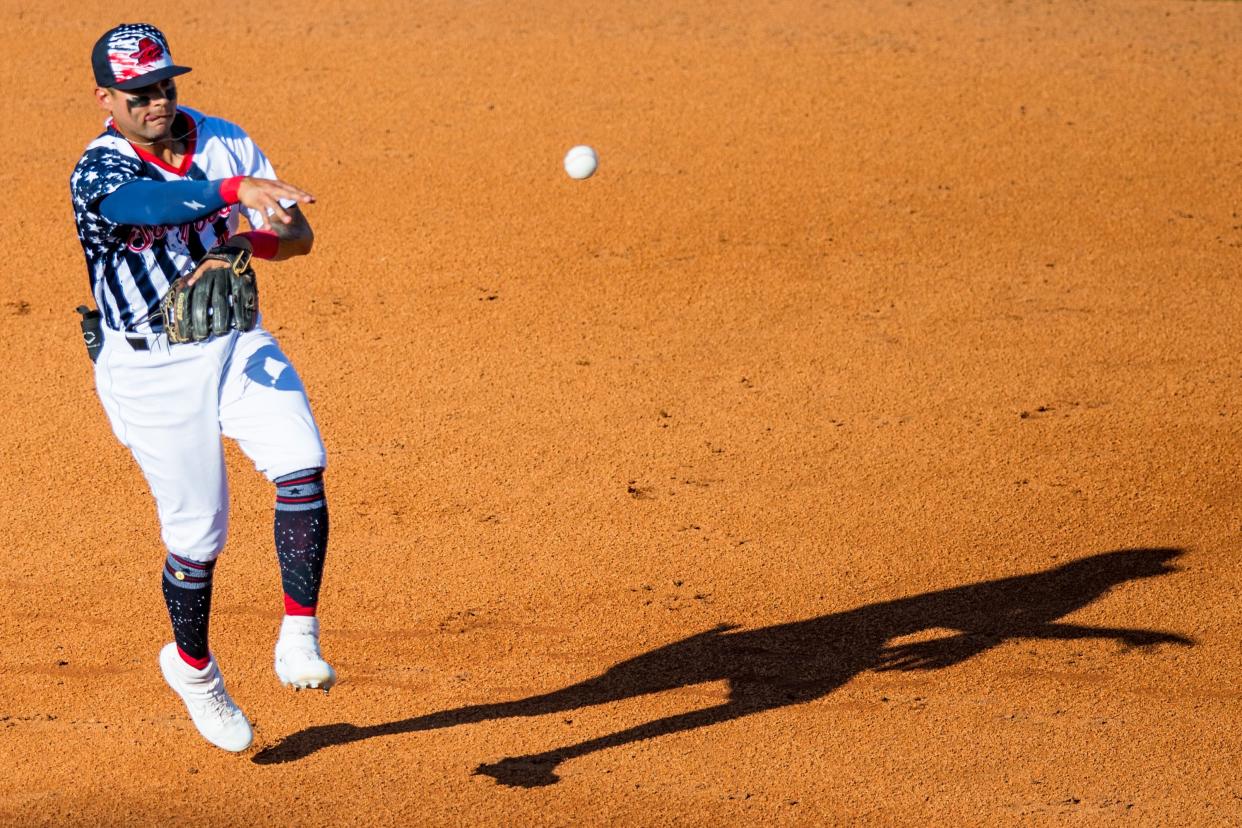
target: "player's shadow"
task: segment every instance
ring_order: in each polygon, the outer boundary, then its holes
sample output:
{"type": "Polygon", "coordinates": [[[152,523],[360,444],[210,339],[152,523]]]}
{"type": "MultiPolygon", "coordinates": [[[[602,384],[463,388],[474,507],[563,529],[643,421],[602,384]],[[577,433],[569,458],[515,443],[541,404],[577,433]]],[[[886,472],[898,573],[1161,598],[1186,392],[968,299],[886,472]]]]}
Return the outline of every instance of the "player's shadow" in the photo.
{"type": "Polygon", "coordinates": [[[1126,582],[1176,572],[1171,562],[1182,553],[1175,548],[1121,550],[1098,554],[1045,571],[973,584],[874,604],[814,618],[750,630],[722,625],[621,662],[598,676],[552,692],[512,701],[466,706],[370,726],[343,723],[306,728],[255,754],[254,763],[273,764],[295,761],[325,747],[381,737],[506,718],[553,714],[722,679],[730,685],[727,700],[714,706],[666,717],[582,742],[479,766],[475,771],[510,786],[533,787],[556,783],[560,763],[600,750],[712,725],[763,711],[818,700],[865,671],[912,671],[948,668],[1005,642],[1021,639],[1113,639],[1125,647],[1147,647],[1161,643],[1191,645],[1193,641],[1176,633],[1143,629],[1093,627],[1057,621],[1126,582]],[[940,633],[929,640],[900,642],[901,638],[940,633]]]}

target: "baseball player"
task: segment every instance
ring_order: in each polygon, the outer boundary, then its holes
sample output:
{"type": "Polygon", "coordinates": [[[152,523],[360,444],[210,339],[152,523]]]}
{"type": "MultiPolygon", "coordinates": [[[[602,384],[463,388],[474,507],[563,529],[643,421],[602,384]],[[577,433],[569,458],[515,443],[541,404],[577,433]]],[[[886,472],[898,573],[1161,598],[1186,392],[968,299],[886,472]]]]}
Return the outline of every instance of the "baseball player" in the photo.
{"type": "Polygon", "coordinates": [[[228,499],[221,435],[232,438],[275,486],[275,545],[282,578],[285,613],[275,647],[275,671],[280,681],[295,688],[331,689],[336,674],[321,656],[316,612],[329,531],[323,480],[325,450],[301,381],[272,335],[237,302],[248,272],[250,310],[257,301],[249,257],[276,261],[309,254],[314,236],[300,206],[314,200],[307,192],[277,179],[267,158],[243,130],[232,123],[179,105],[175,78],[191,70],[173,62],[165,35],[149,24],[121,24],[101,36],[92,51],[96,101],[109,116],[103,132],[89,144],[69,179],[75,218],[95,301],[102,345],[94,355],[96,388],[115,435],[132,452],[154,495],[166,553],[161,578],[174,638],[158,655],[163,677],[180,696],[202,737],[225,750],[242,751],[252,743],[251,725],[225,689],[219,666],[207,644],[214,565],[227,537],[228,499]],[[188,298],[185,307],[160,302],[174,285],[188,298]],[[194,334],[174,338],[172,314],[194,334]],[[251,230],[237,233],[243,210],[251,230]]]}

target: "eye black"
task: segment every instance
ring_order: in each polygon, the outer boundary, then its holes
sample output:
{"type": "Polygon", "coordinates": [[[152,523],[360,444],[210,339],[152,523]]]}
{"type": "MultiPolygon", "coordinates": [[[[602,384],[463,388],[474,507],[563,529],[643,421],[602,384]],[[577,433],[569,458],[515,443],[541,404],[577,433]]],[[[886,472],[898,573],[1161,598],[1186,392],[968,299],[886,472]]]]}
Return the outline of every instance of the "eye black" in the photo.
{"type": "MultiPolygon", "coordinates": [[[[160,91],[155,97],[163,97],[171,102],[175,102],[177,98],[177,90],[175,82],[170,79],[162,82],[154,87],[160,91]]],[[[126,97],[127,108],[131,112],[137,109],[149,106],[153,98],[151,94],[138,94],[126,97]]]]}

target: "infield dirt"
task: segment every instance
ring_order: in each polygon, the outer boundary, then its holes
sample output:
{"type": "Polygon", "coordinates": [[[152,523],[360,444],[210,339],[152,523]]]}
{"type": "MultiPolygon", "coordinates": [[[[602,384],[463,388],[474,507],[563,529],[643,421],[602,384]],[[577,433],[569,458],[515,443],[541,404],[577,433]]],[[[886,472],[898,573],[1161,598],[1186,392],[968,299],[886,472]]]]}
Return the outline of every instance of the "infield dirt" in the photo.
{"type": "Polygon", "coordinates": [[[1222,2],[445,2],[343,2],[319,11],[277,0],[242,11],[137,3],[122,14],[162,26],[182,64],[181,102],[243,124],[287,179],[316,193],[314,255],[260,270],[265,318],[304,378],[328,446],[332,541],[322,611],[325,650],[342,677],[331,696],[284,691],[270,665],[282,605],[271,537],[272,489],[230,444],[234,528],[217,572],[212,641],[234,695],[256,723],[256,747],[238,757],[207,747],[159,676],[155,656],[170,634],[158,584],[163,552],[147,486],[100,410],[72,308],[89,297],[68,198],[67,175],[103,120],[91,97],[89,47],[121,15],[115,3],[0,4],[0,193],[3,508],[0,571],[0,821],[10,824],[1063,824],[1242,824],[1242,577],[1237,450],[1242,439],[1241,134],[1242,4],[1222,2]],[[582,142],[599,150],[600,172],[577,183],[559,169],[565,149],[582,142]]]}

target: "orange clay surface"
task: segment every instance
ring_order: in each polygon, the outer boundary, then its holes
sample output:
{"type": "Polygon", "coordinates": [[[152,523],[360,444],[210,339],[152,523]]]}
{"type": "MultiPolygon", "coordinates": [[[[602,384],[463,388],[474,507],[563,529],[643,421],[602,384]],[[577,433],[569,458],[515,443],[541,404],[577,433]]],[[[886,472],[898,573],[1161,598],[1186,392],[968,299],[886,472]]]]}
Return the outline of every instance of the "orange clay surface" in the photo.
{"type": "Polygon", "coordinates": [[[1173,1],[851,2],[341,2],[314,11],[288,0],[235,8],[68,2],[53,9],[5,1],[0,70],[0,334],[5,366],[0,379],[0,822],[11,824],[533,824],[1218,825],[1242,823],[1242,583],[1239,446],[1242,442],[1242,145],[1239,141],[1242,3],[1173,1]],[[148,488],[99,407],[72,308],[89,297],[67,193],[67,175],[103,120],[91,97],[89,47],[106,27],[136,17],[164,27],[177,61],[196,68],[181,84],[182,102],[244,124],[286,178],[315,192],[313,256],[260,268],[266,319],[303,375],[328,445],[332,541],[322,605],[325,651],[342,676],[331,696],[282,689],[270,662],[282,605],[271,535],[272,489],[230,444],[233,528],[217,574],[212,640],[233,694],[256,724],[256,746],[238,757],[207,746],[160,677],[155,655],[171,636],[158,584],[163,553],[148,488]],[[576,143],[597,147],[601,169],[590,181],[570,181],[559,160],[576,143]]]}

